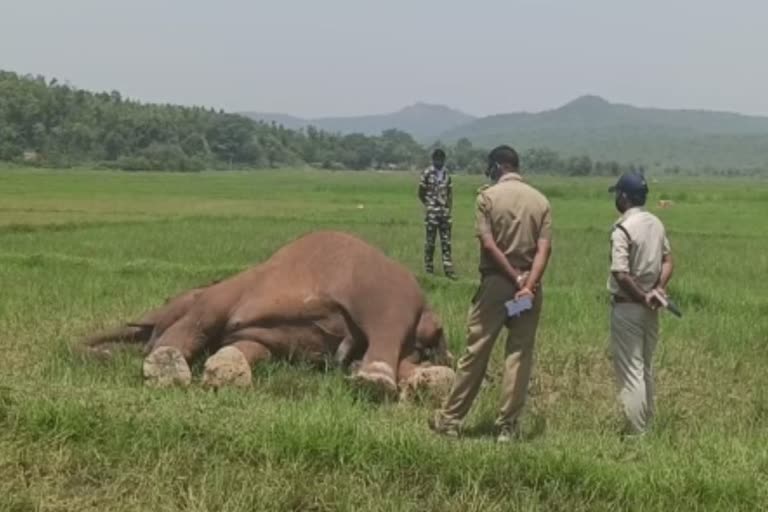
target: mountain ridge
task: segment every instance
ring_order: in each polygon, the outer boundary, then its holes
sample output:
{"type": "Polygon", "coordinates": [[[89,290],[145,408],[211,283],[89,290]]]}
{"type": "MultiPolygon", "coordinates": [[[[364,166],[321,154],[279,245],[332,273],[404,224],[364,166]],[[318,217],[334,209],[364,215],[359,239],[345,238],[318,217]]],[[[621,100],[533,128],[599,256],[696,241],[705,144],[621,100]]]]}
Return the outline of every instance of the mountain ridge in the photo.
{"type": "Polygon", "coordinates": [[[508,143],[520,148],[546,147],[567,155],[589,155],[592,159],[647,162],[663,167],[675,166],[701,168],[768,168],[768,117],[699,109],[670,109],[639,107],[621,103],[614,103],[595,95],[584,95],[556,108],[535,113],[525,112],[488,116],[445,131],[439,137],[442,142],[454,142],[465,137],[475,145],[486,147],[508,143]]]}
{"type": "Polygon", "coordinates": [[[384,130],[397,129],[408,132],[415,138],[422,141],[432,139],[445,130],[455,128],[478,118],[453,108],[444,105],[419,101],[393,112],[378,114],[351,116],[329,116],[313,118],[305,118],[282,113],[262,112],[239,112],[239,114],[258,121],[275,122],[291,129],[301,129],[311,126],[326,131],[345,134],[354,133],[362,133],[368,135],[380,135],[384,130]]]}
{"type": "Polygon", "coordinates": [[[640,107],[625,103],[613,102],[595,94],[585,94],[557,107],[536,112],[501,113],[482,117],[474,117],[446,106],[419,102],[392,113],[366,116],[326,117],[311,121],[275,113],[271,119],[293,129],[303,128],[311,124],[322,130],[344,134],[357,132],[373,135],[388,129],[397,129],[408,132],[421,143],[453,143],[465,138],[482,149],[505,143],[523,150],[531,148],[550,148],[566,156],[587,155],[596,160],[630,162],[644,162],[661,167],[713,168],[768,168],[768,117],[724,111],[701,109],[673,109],[654,107],[640,107]]]}

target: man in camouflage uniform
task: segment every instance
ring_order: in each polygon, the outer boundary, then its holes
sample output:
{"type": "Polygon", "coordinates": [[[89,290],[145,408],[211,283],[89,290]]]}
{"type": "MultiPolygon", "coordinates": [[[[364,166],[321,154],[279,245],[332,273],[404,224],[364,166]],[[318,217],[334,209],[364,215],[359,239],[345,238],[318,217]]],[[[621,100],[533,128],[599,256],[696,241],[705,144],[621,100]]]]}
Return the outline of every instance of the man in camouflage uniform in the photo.
{"type": "Polygon", "coordinates": [[[434,273],[433,261],[435,248],[435,239],[438,232],[440,237],[443,269],[448,278],[455,279],[451,254],[451,232],[452,220],[451,216],[452,204],[452,182],[445,165],[446,156],[444,151],[440,149],[435,149],[432,154],[432,165],[422,173],[418,191],[419,198],[425,208],[425,224],[426,232],[424,261],[426,273],[434,273]]]}

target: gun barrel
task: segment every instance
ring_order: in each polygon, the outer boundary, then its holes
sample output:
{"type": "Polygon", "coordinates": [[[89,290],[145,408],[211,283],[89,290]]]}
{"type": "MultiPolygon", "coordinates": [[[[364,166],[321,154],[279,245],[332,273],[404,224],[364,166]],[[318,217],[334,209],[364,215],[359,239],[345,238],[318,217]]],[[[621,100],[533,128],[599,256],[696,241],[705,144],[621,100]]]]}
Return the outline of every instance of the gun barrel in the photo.
{"type": "Polygon", "coordinates": [[[667,300],[667,309],[673,314],[678,317],[682,317],[682,313],[680,309],[679,309],[677,305],[668,299],[667,300]]]}

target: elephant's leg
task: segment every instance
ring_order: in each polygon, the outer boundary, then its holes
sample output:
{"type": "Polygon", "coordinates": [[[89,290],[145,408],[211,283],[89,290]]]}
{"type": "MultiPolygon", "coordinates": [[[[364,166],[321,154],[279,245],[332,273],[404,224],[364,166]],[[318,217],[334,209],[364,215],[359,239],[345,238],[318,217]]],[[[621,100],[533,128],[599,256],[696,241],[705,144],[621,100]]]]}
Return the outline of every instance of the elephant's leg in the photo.
{"type": "Polygon", "coordinates": [[[188,315],[172,325],[157,338],[151,351],[144,359],[143,370],[146,385],[154,387],[166,387],[175,385],[188,386],[191,382],[191,372],[189,364],[203,349],[207,338],[202,329],[198,319],[188,315]]]}
{"type": "Polygon", "coordinates": [[[408,338],[409,326],[412,330],[413,326],[403,325],[403,317],[395,318],[381,317],[363,328],[368,340],[368,346],[359,368],[353,376],[353,381],[357,384],[374,392],[375,396],[383,398],[396,398],[398,394],[397,375],[400,353],[408,338]]]}
{"type": "Polygon", "coordinates": [[[259,342],[246,340],[241,340],[225,346],[208,359],[205,364],[202,384],[206,387],[216,389],[226,386],[243,387],[250,387],[252,383],[252,367],[259,362],[271,359],[272,355],[268,348],[259,342]]]}
{"type": "Polygon", "coordinates": [[[203,289],[194,289],[167,300],[164,305],[144,313],[138,320],[97,334],[89,337],[75,347],[75,351],[82,354],[96,356],[103,359],[108,358],[117,350],[132,346],[143,345],[144,356],[150,353],[158,336],[187,313],[203,289]]]}
{"type": "Polygon", "coordinates": [[[152,325],[130,324],[102,332],[87,338],[73,347],[73,351],[84,356],[94,356],[98,359],[108,359],[118,350],[131,346],[147,343],[151,335],[153,329],[152,325]]]}

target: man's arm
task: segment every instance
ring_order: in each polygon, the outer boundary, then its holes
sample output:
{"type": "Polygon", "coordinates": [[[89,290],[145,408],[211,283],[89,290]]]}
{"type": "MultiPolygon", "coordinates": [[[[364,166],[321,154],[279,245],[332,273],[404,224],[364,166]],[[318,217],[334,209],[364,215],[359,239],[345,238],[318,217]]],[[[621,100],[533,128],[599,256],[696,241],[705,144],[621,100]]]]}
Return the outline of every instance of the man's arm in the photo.
{"type": "Polygon", "coordinates": [[[499,270],[513,282],[517,283],[520,287],[520,278],[522,275],[519,270],[512,266],[502,251],[501,251],[490,233],[482,233],[479,237],[482,250],[488,254],[499,270]]]}
{"type": "Polygon", "coordinates": [[[418,197],[422,204],[426,205],[426,192],[427,194],[426,178],[425,174],[422,174],[419,184],[418,189],[418,197]]]}
{"type": "Polygon", "coordinates": [[[497,245],[494,238],[489,218],[489,214],[491,207],[491,200],[481,192],[477,197],[476,201],[475,218],[475,233],[479,240],[482,251],[490,256],[496,267],[510,280],[520,286],[521,277],[521,273],[509,263],[505,255],[497,245]]]}
{"type": "Polygon", "coordinates": [[[552,219],[551,208],[548,206],[543,214],[538,235],[537,248],[532,265],[531,270],[526,279],[525,283],[517,293],[516,298],[527,295],[533,295],[539,284],[548,264],[551,254],[552,226],[552,219]]]}
{"type": "Polygon", "coordinates": [[[628,272],[620,271],[614,271],[612,274],[620,289],[636,301],[642,303],[647,303],[646,293],[642,291],[628,272]]]}
{"type": "Polygon", "coordinates": [[[666,295],[666,288],[672,276],[674,265],[669,241],[665,234],[663,243],[662,254],[662,264],[661,273],[657,287],[666,295]]]}
{"type": "Polygon", "coordinates": [[[537,251],[534,257],[531,270],[525,283],[516,296],[533,295],[540,281],[543,276],[549,261],[551,254],[551,243],[549,239],[540,239],[537,243],[537,251]]]}
{"type": "Polygon", "coordinates": [[[651,309],[657,309],[660,304],[654,295],[654,289],[647,293],[640,288],[631,274],[629,261],[630,243],[627,233],[621,229],[615,229],[612,235],[611,272],[620,289],[635,301],[644,304],[651,309]]]}
{"type": "Polygon", "coordinates": [[[658,286],[662,291],[666,291],[667,285],[671,279],[674,267],[673,256],[669,253],[664,255],[662,261],[661,275],[660,277],[658,286]]]}

